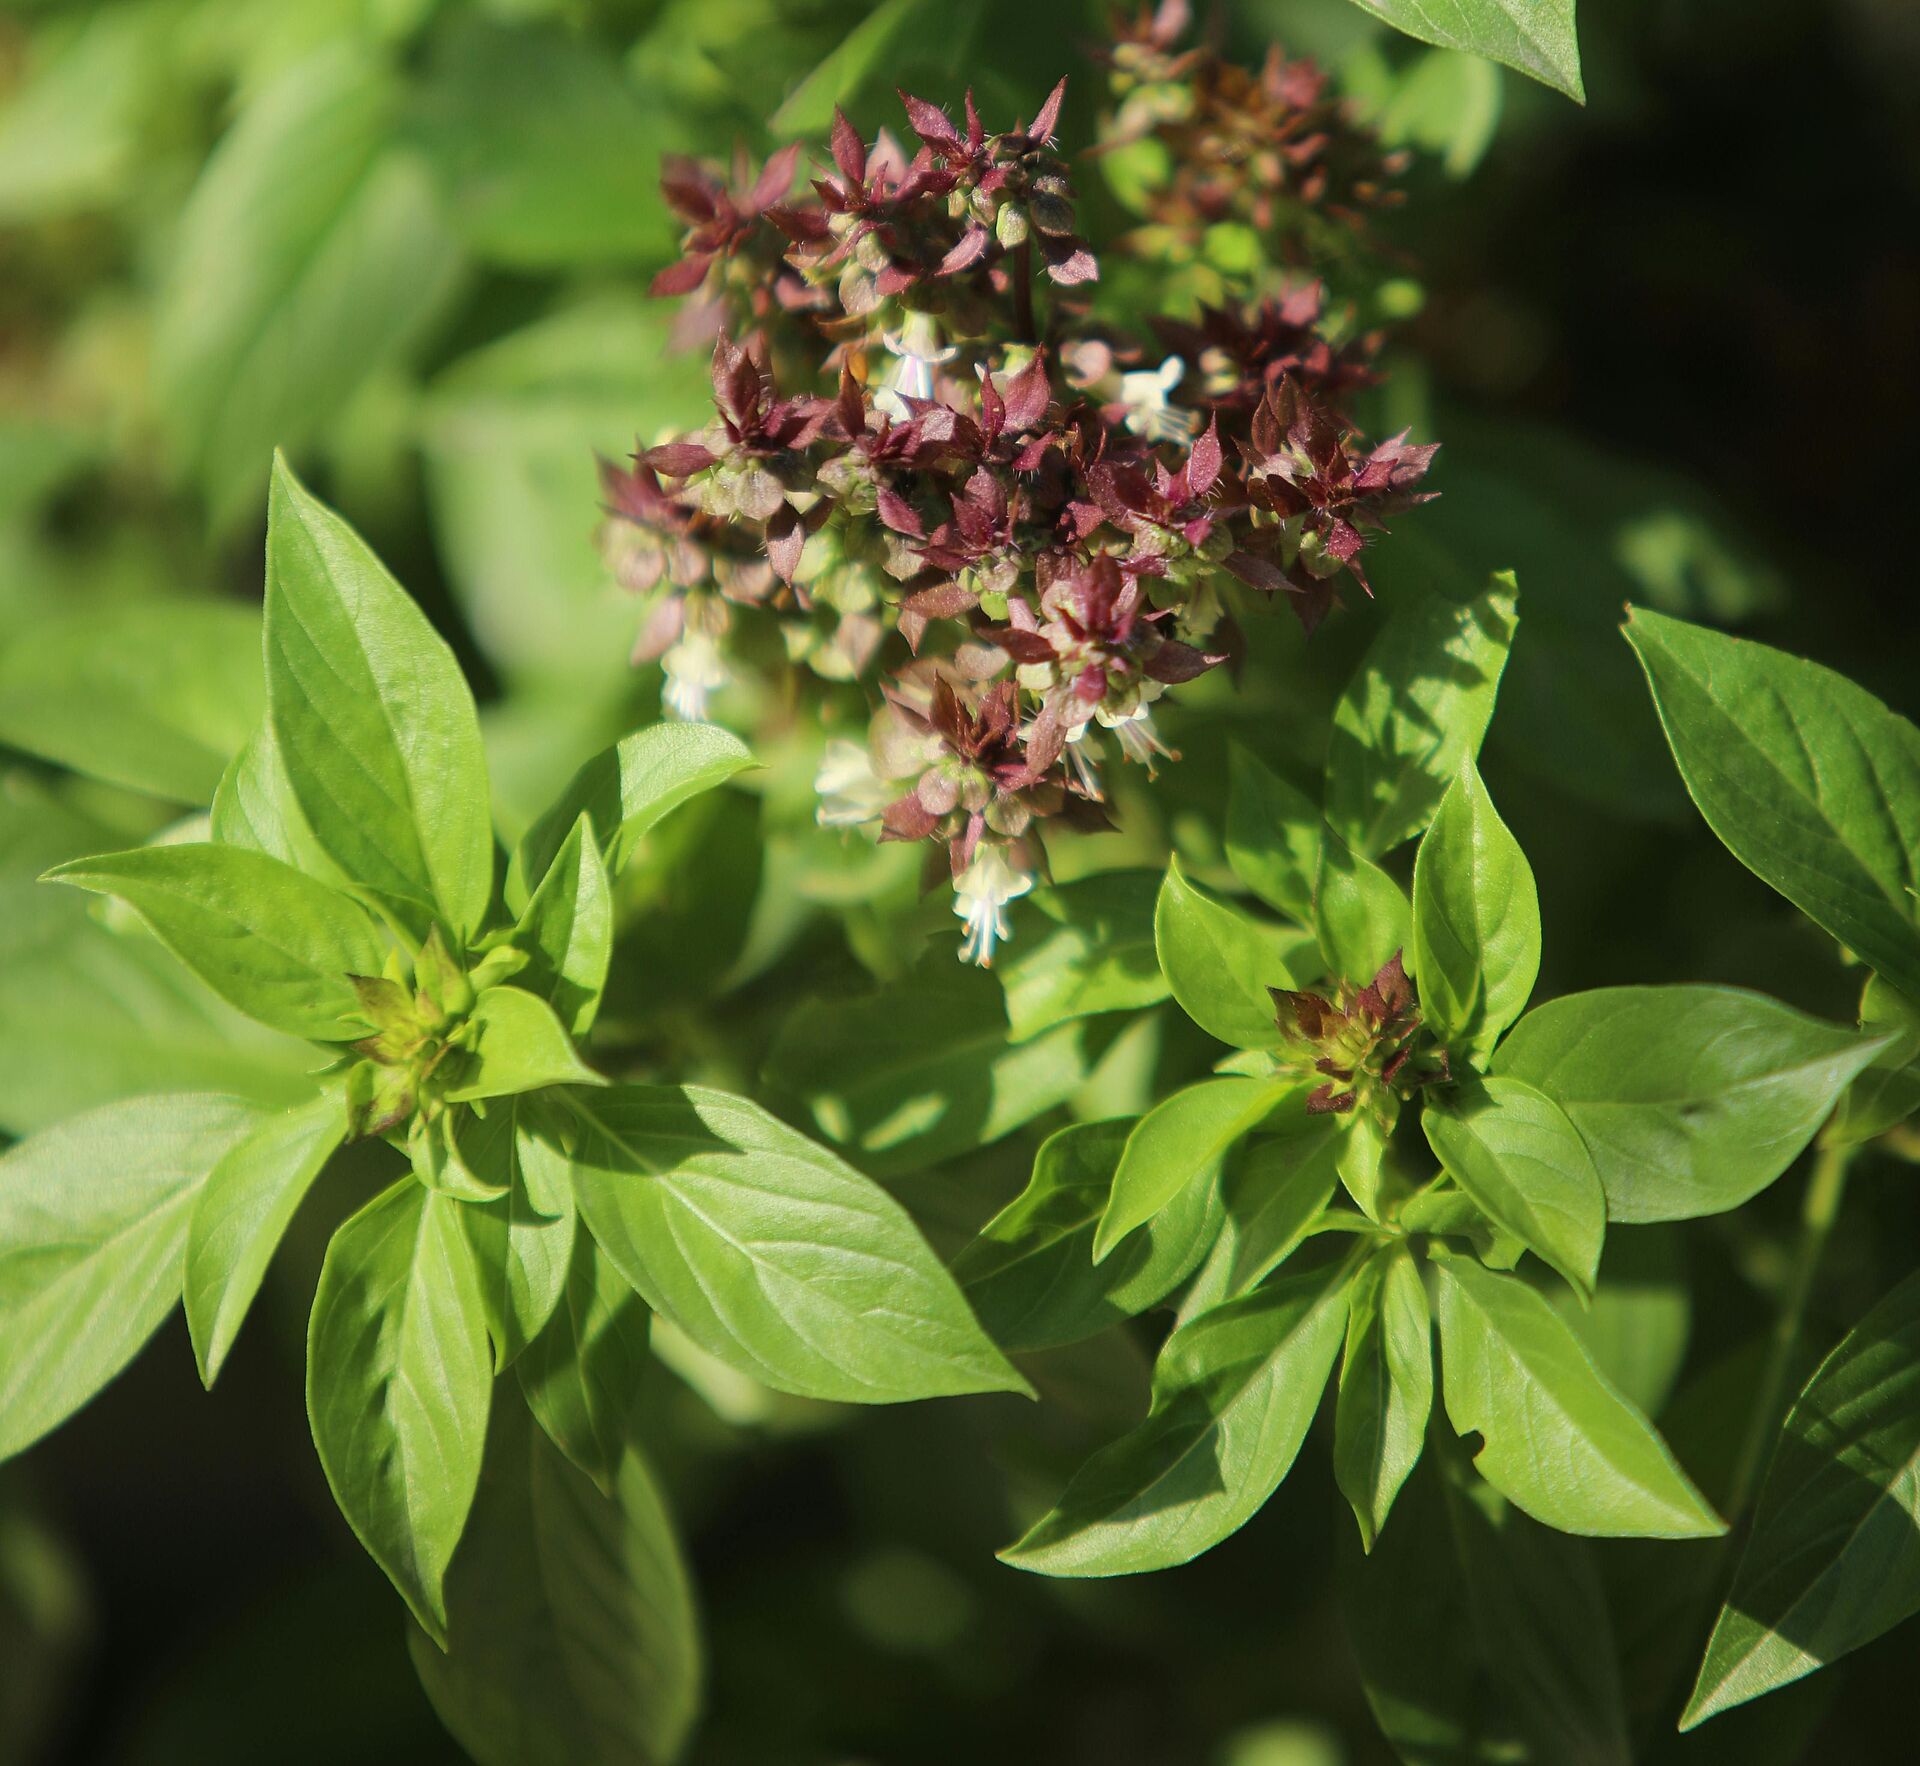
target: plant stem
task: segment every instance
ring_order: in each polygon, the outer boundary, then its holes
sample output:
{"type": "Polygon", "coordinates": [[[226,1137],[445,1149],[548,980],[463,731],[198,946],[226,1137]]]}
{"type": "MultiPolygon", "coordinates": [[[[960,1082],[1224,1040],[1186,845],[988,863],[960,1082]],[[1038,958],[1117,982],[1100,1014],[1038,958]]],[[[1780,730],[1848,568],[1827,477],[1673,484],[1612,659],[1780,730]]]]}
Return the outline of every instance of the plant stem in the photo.
{"type": "Polygon", "coordinates": [[[1032,295],[1032,247],[1030,239],[1015,247],[1010,275],[1014,293],[1016,326],[1023,341],[1030,344],[1038,344],[1032,295]]]}
{"type": "Polygon", "coordinates": [[[1788,1387],[1814,1281],[1843,1198],[1848,1168],[1855,1147],[1826,1143],[1819,1148],[1803,1200],[1801,1238],[1777,1319],[1762,1381],[1728,1491],[1725,1517],[1736,1526],[1752,1498],[1786,1405],[1788,1387]]]}

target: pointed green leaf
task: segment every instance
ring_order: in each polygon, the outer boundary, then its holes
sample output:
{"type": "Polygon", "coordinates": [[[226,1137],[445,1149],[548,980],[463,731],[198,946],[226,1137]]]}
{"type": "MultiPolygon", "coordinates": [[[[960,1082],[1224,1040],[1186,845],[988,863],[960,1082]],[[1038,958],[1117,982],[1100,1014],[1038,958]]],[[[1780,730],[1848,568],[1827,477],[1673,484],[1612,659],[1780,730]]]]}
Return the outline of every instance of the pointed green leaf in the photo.
{"type": "Polygon", "coordinates": [[[682,803],[757,764],[745,746],[730,733],[710,725],[664,722],[629,736],[583,765],[550,809],[539,818],[521,841],[515,861],[520,887],[531,889],[546,872],[582,813],[588,820],[610,876],[619,876],[644,834],[682,803]]]}
{"type": "Polygon", "coordinates": [[[1864,1035],[1887,1039],[1851,1083],[1842,1098],[1830,1133],[1842,1143],[1852,1144],[1871,1139],[1908,1120],[1920,1106],[1920,1007],[1877,976],[1870,976],[1864,991],[1860,1010],[1861,1028],[1864,1035]]]}
{"type": "Polygon", "coordinates": [[[746,1100],[698,1087],[624,1085],[569,1098],[582,1130],[573,1157],[575,1197],[594,1238],[643,1297],[710,1353],[778,1390],[848,1402],[888,1402],[989,1390],[1025,1390],[1025,1383],[981,1332],[958,1290],[900,1206],[873,1182],[746,1100]]]}
{"type": "Polygon", "coordinates": [[[169,597],[164,603],[119,605],[108,619],[96,608],[28,623],[0,649],[0,742],[92,777],[185,804],[204,805],[210,800],[230,757],[240,748],[261,709],[258,618],[251,611],[222,602],[188,602],[169,597]]]}
{"type": "Polygon", "coordinates": [[[1321,809],[1238,742],[1229,747],[1229,793],[1224,850],[1235,873],[1259,898],[1303,926],[1310,925],[1324,826],[1321,809]]]}
{"type": "Polygon", "coordinates": [[[631,1416],[649,1358],[650,1315],[644,1303],[586,1231],[575,1231],[566,1285],[550,1321],[514,1364],[529,1408],[555,1447],[611,1495],[631,1416]]]}
{"type": "Polygon", "coordinates": [[[1374,1718],[1400,1758],[1413,1766],[1629,1766],[1633,1759],[1613,1626],[1591,1546],[1531,1521],[1437,1443],[1404,1487],[1391,1524],[1368,1555],[1352,1533],[1343,1538],[1338,1587],[1350,1641],[1374,1718]]]}
{"type": "Polygon", "coordinates": [[[1417,987],[1423,1017],[1445,1044],[1478,1064],[1523,1010],[1538,975],[1541,947],[1540,907],[1532,872],[1520,847],[1497,814],[1470,758],[1450,787],[1418,850],[1415,867],[1410,971],[1417,987]]]}
{"type": "Polygon", "coordinates": [[[257,1106],[217,1094],[181,1094],[108,1104],[41,1131],[0,1156],[0,1460],[17,1454],[80,1409],[130,1363],[180,1298],[184,1257],[194,1200],[209,1172],[261,1119],[257,1106]]]}
{"type": "Polygon", "coordinates": [[[1145,1572],[1184,1564],[1229,1536],[1259,1511],[1290,1469],[1315,1414],[1340,1346],[1346,1311],[1346,1268],[1337,1265],[1269,1284],[1183,1325],[1168,1338],[1156,1362],[1151,1409],[1143,1424],[1095,1454],[1072,1479],[1056,1506],[1000,1557],[1017,1568],[1055,1576],[1099,1576],[1145,1572]]]}
{"type": "Polygon", "coordinates": [[[1300,982],[1291,965],[1311,942],[1296,931],[1260,921],[1187,880],[1176,858],[1171,862],[1157,900],[1154,925],[1157,956],[1177,1003],[1205,1032],[1230,1046],[1249,1049],[1274,1048],[1283,1040],[1269,988],[1294,989],[1300,982]]]}
{"type": "Polygon", "coordinates": [[[1401,1488],[1421,1456],[1432,1399],[1431,1318],[1418,1264],[1403,1243],[1376,1256],[1363,1266],[1350,1291],[1347,1330],[1336,1409],[1334,1474],[1356,1517],[1364,1548],[1371,1551],[1401,1488]]]}
{"type": "Polygon", "coordinates": [[[1804,1677],[1870,1641],[1920,1609],[1920,1276],[1912,1276],[1869,1312],[1826,1358],[1792,1407],[1774,1451],[1748,1542],[1681,1723],[1682,1729],[1804,1677]]]}
{"type": "Polygon", "coordinates": [[[572,1260],[577,1226],[567,1164],[550,1111],[533,1099],[517,1098],[495,1105],[484,1119],[469,1115],[458,1135],[459,1152],[470,1172],[499,1194],[461,1208],[457,1213],[477,1263],[497,1372],[512,1364],[543,1331],[563,1299],[572,1260]]]}
{"type": "Polygon", "coordinates": [[[1431,594],[1398,608],[1382,626],[1336,709],[1327,755],[1325,813],[1327,824],[1362,857],[1377,858],[1424,829],[1465,760],[1477,757],[1492,712],[1515,628],[1517,591],[1510,573],[1502,573],[1486,591],[1466,603],[1431,594]]]}
{"type": "Polygon", "coordinates": [[[484,1301],[470,1250],[457,1220],[458,1202],[426,1191],[409,1175],[380,1195],[335,1231],[322,1268],[308,1335],[307,1403],[315,1443],[332,1492],[349,1524],[435,1642],[446,1645],[444,1578],[474,1497],[485,1442],[492,1380],[484,1301]]]}
{"type": "Polygon", "coordinates": [[[1114,1255],[1097,1265],[1092,1258],[1093,1240],[1133,1123],[1133,1118],[1071,1125],[1050,1136],[1036,1153],[1031,1180],[1020,1196],[994,1216],[954,1261],[953,1273],[990,1337],[1009,1353],[1075,1342],[1158,1303],[1189,1274],[1220,1225],[1219,1190],[1208,1184],[1191,1185],[1114,1255]]]}
{"type": "Polygon", "coordinates": [[[895,982],[863,997],[810,999],[792,1011],[781,1026],[765,1064],[766,1079],[820,1134],[858,1159],[861,1168],[882,1176],[922,1169],[938,1160],[989,1144],[1068,1101],[1087,1083],[1093,1064],[1089,1023],[1079,1018],[1059,1022],[1021,1042],[1015,1040],[1007,1018],[1008,1002],[991,973],[959,965],[943,954],[895,982]]]}
{"type": "Polygon", "coordinates": [[[1222,1184],[1225,1217],[1212,1248],[1181,1299],[1181,1322],[1252,1289],[1296,1250],[1332,1197],[1345,1126],[1330,1116],[1307,1117],[1289,1106],[1275,1114],[1284,1124],[1284,1133],[1245,1148],[1228,1166],[1222,1184]]]}
{"type": "Polygon", "coordinates": [[[1129,1135],[1094,1242],[1094,1259],[1103,1262],[1133,1230],[1152,1220],[1184,1190],[1210,1176],[1233,1143],[1268,1117],[1289,1093],[1284,1083],[1270,1078],[1228,1077],[1203,1081],[1176,1094],[1142,1117],[1129,1135]]]}
{"type": "Polygon", "coordinates": [[[473,698],[450,648],[352,527],[303,489],[283,461],[276,461],[269,508],[265,643],[269,723],[292,792],[316,840],[349,878],[420,916],[437,914],[463,944],[478,931],[491,897],[493,866],[488,780],[473,698]]]}
{"type": "Polygon", "coordinates": [[[222,528],[253,502],[273,447],[301,448],[333,422],[369,377],[407,357],[454,289],[459,263],[428,168],[393,142],[398,112],[406,94],[400,79],[343,33],[315,54],[292,60],[270,79],[246,82],[237,120],[210,155],[176,225],[169,228],[166,274],[153,320],[153,408],[167,443],[165,458],[198,480],[222,528]]]}
{"type": "Polygon", "coordinates": [[[272,1028],[317,1041],[341,1041],[367,1033],[350,974],[379,974],[389,946],[369,914],[354,900],[272,857],[237,847],[177,843],[73,861],[48,873],[48,878],[126,901],[176,956],[228,1003],[272,1028]]]}
{"type": "Polygon", "coordinates": [[[408,1637],[414,1663],[433,1706],[463,1748],[482,1766],[664,1766],[679,1754],[697,1709],[701,1668],[699,1629],[689,1578],[657,1483],[636,1443],[623,1442],[605,1494],[567,1464],[515,1405],[502,1405],[491,1435],[479,1495],[447,1580],[450,1650],[443,1653],[416,1627],[408,1637]]]}
{"type": "Polygon", "coordinates": [[[1434,1094],[1423,1112],[1423,1127],[1433,1152],[1460,1187],[1492,1221],[1562,1274],[1585,1297],[1592,1293],[1605,1232],[1606,1200],[1591,1154],[1566,1113],[1545,1094],[1516,1079],[1496,1078],[1483,1082],[1467,1082],[1434,1094]]]}
{"type": "Polygon", "coordinates": [[[1527,1082],[1561,1105],[1592,1153],[1613,1220],[1633,1222],[1691,1218],[1735,1208],[1772,1183],[1803,1150],[1851,1079],[1872,1060],[1882,1041],[1798,1012],[1761,995],[1717,986],[1611,987],[1554,999],[1526,1015],[1503,1042],[1493,1062],[1494,1073],[1527,1082]]]}
{"type": "Polygon", "coordinates": [[[1647,1420],[1602,1376],[1572,1331],[1538,1292],[1518,1277],[1491,1272],[1463,1258],[1435,1259],[1439,1275],[1438,1314],[1446,1411],[1456,1432],[1484,1437],[1474,1463],[1488,1482],[1536,1519],[1564,1531],[1591,1536],[1706,1537],[1726,1531],[1647,1420]]]}
{"type": "Polygon", "coordinates": [[[326,883],[344,883],[344,876],[319,846],[295,800],[269,724],[263,720],[230,762],[214,795],[210,817],[210,837],[216,845],[236,847],[266,854],[326,883]]]}
{"type": "Polygon", "coordinates": [[[1105,1012],[1136,1011],[1164,999],[1169,991],[1154,948],[1154,907],[1161,878],[1143,870],[1105,873],[1034,891],[1013,909],[1014,936],[996,959],[995,972],[1004,988],[1010,1041],[1021,1044],[1068,1020],[1105,1012]]]}
{"type": "Polygon", "coordinates": [[[1356,4],[1419,41],[1480,55],[1529,75],[1582,104],[1585,98],[1575,26],[1575,0],[1415,0],[1353,0],[1356,4]]]}
{"type": "Polygon", "coordinates": [[[612,951],[613,907],[609,883],[589,821],[583,811],[522,913],[511,943],[529,956],[528,966],[516,978],[519,986],[550,1004],[574,1036],[584,1036],[591,1027],[606,981],[612,951]]]}
{"type": "Polygon", "coordinates": [[[211,1388],[241,1327],[273,1257],[299,1205],[346,1136],[347,1124],[343,1096],[330,1090],[299,1107],[267,1115],[214,1165],[193,1206],[186,1248],[184,1308],[202,1381],[211,1388]]]}
{"type": "Polygon", "coordinates": [[[1681,776],[1707,823],[1736,857],[1899,990],[1920,998],[1920,729],[1847,679],[1816,663],[1635,608],[1626,634],[1643,664],[1681,776]]]}
{"type": "Polygon", "coordinates": [[[1388,874],[1328,831],[1323,838],[1313,900],[1313,930],[1333,976],[1359,984],[1370,982],[1381,967],[1410,943],[1411,907],[1399,884],[1388,874]]]}
{"type": "Polygon", "coordinates": [[[445,1093],[450,1103],[495,1098],[561,1085],[601,1085],[607,1083],[582,1062],[553,1008],[540,998],[516,986],[500,985],[482,990],[468,1019],[465,1061],[457,1084],[445,1093]]]}

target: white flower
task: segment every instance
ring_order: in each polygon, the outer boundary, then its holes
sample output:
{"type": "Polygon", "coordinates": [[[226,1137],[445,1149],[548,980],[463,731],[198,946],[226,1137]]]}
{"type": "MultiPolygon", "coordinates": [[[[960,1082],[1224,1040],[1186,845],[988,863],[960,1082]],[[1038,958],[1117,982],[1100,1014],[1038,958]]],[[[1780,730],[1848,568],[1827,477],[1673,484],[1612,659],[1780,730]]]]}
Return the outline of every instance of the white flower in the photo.
{"type": "Polygon", "coordinates": [[[961,959],[983,967],[990,967],[996,943],[1012,935],[1006,912],[1006,904],[1026,894],[1033,886],[1033,876],[1009,863],[1004,846],[983,843],[955,882],[955,915],[963,919],[968,929],[960,951],[961,959]]]}
{"type": "Polygon", "coordinates": [[[1192,434],[1192,414],[1170,404],[1170,395],[1184,377],[1185,365],[1178,356],[1169,356],[1157,370],[1125,373],[1120,378],[1120,401],[1126,409],[1125,426],[1148,441],[1185,441],[1192,434]]]}
{"type": "Polygon", "coordinates": [[[938,326],[928,315],[911,313],[900,331],[883,332],[883,345],[897,360],[884,374],[872,400],[875,407],[898,422],[908,421],[912,414],[908,399],[929,400],[934,396],[933,368],[953,360],[959,352],[954,346],[941,347],[938,326]]]}
{"type": "Polygon", "coordinates": [[[818,824],[833,827],[852,827],[878,818],[897,792],[876,774],[867,745],[837,737],[827,743],[813,785],[821,800],[816,813],[818,824]]]}
{"type": "Polygon", "coordinates": [[[1091,723],[1089,719],[1074,724],[1067,734],[1065,754],[1076,778],[1087,795],[1094,801],[1104,801],[1104,795],[1093,745],[1085,742],[1091,723]]]}
{"type": "Polygon", "coordinates": [[[686,721],[703,721],[707,714],[709,694],[727,685],[731,678],[717,640],[706,632],[690,629],[664,653],[661,659],[666,681],[662,696],[667,709],[676,717],[686,721]]]}
{"type": "Polygon", "coordinates": [[[1161,739],[1153,722],[1150,706],[1139,702],[1130,711],[1109,710],[1103,705],[1094,713],[1099,722],[1114,733],[1126,758],[1147,767],[1150,778],[1155,773],[1154,761],[1156,756],[1172,757],[1172,752],[1161,739]]]}

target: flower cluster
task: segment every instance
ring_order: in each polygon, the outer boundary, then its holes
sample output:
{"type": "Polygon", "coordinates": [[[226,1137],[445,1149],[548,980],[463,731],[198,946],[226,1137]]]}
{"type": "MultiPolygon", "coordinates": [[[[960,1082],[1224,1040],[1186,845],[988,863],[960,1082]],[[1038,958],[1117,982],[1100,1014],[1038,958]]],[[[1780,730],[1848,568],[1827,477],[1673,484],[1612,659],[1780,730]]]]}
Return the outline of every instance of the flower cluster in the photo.
{"type": "MultiPolygon", "coordinates": [[[[801,194],[793,148],[730,177],[680,161],[668,167],[667,198],[688,224],[682,256],[655,284],[682,299],[681,336],[711,341],[715,421],[605,469],[608,555],[622,581],[653,598],[636,656],[662,662],[668,708],[698,718],[736,666],[735,617],[773,621],[786,659],[829,681],[873,681],[880,707],[867,744],[830,743],[820,775],[822,822],[945,845],[970,958],[985,963],[1006,930],[1005,909],[1045,864],[1039,825],[1105,826],[1102,748],[1151,767],[1169,752],[1153,719],[1159,697],[1235,654],[1239,612],[1283,599],[1311,631],[1346,578],[1366,590],[1363,548],[1391,512],[1417,501],[1433,448],[1360,437],[1347,401],[1374,377],[1373,340],[1358,337],[1320,283],[1281,267],[1251,272],[1233,300],[1149,316],[1150,336],[1102,309],[1100,267],[1080,232],[1068,166],[1056,146],[1064,80],[1030,121],[990,134],[968,93],[962,119],[902,93],[912,149],[884,131],[872,143],[837,113],[827,161],[801,194]]],[[[1320,228],[1352,227],[1348,206],[1378,192],[1342,169],[1381,158],[1308,67],[1276,60],[1256,76],[1157,43],[1180,9],[1166,7],[1113,50],[1117,143],[1159,130],[1169,155],[1168,215],[1230,212],[1273,237],[1272,265],[1290,263],[1307,210],[1320,228]]]]}
{"type": "Polygon", "coordinates": [[[1430,1083],[1443,1083],[1451,1079],[1446,1051],[1435,1047],[1430,1064],[1418,1056],[1417,1034],[1423,1019],[1398,951],[1364,986],[1341,982],[1334,1000],[1313,992],[1269,989],[1275,1004],[1277,1025],[1288,1042],[1303,1050],[1306,1064],[1325,1079],[1306,1101],[1307,1114],[1347,1114],[1387,1094],[1410,1092],[1430,1083]]]}

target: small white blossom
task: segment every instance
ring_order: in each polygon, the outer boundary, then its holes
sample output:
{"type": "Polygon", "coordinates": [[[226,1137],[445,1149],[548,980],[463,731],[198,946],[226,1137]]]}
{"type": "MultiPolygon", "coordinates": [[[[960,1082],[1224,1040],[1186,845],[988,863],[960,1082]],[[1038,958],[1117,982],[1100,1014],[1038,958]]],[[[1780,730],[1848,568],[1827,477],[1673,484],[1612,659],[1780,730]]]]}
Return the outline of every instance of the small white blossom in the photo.
{"type": "Polygon", "coordinates": [[[1185,364],[1178,356],[1169,356],[1157,370],[1128,372],[1120,377],[1120,403],[1126,408],[1125,427],[1150,442],[1180,442],[1192,435],[1192,414],[1169,403],[1171,394],[1184,377],[1185,364]]]}
{"type": "Polygon", "coordinates": [[[813,784],[820,800],[816,815],[820,826],[851,827],[877,819],[897,792],[876,774],[867,745],[837,737],[827,743],[813,784]]]}
{"type": "Polygon", "coordinates": [[[883,332],[882,343],[897,362],[885,372],[873,398],[874,407],[898,422],[908,421],[912,414],[908,399],[931,400],[934,395],[933,369],[953,360],[958,354],[956,346],[941,347],[938,325],[925,314],[910,314],[901,330],[883,332]]]}
{"type": "Polygon", "coordinates": [[[1088,796],[1095,801],[1104,801],[1104,795],[1097,762],[1092,751],[1093,745],[1086,742],[1091,719],[1074,724],[1066,736],[1065,755],[1077,781],[1088,796]]]}
{"type": "Polygon", "coordinates": [[[1103,706],[1094,713],[1098,721],[1114,733],[1126,758],[1147,767],[1149,775],[1153,777],[1155,756],[1172,758],[1172,752],[1162,740],[1153,722],[1150,706],[1139,702],[1130,710],[1109,710],[1103,706]]]}
{"type": "Polygon", "coordinates": [[[967,929],[960,953],[962,960],[984,967],[990,966],[996,944],[1012,935],[1005,906],[1033,888],[1033,876],[1009,863],[1004,846],[983,843],[955,882],[954,913],[964,921],[967,929]]]}
{"type": "Polygon", "coordinates": [[[661,698],[673,716],[686,721],[697,722],[706,719],[710,694],[727,685],[731,677],[717,640],[706,632],[690,629],[661,656],[666,681],[661,698]]]}

